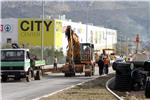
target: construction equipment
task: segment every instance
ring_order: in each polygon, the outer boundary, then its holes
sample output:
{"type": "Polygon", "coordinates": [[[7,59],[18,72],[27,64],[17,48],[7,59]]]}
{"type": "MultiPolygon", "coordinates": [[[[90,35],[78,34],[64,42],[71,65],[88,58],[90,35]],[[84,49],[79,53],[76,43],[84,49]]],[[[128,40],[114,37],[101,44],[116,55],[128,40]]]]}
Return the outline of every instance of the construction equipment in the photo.
{"type": "Polygon", "coordinates": [[[103,49],[101,50],[110,56],[110,57],[114,57],[115,55],[115,51],[116,50],[112,49],[106,48],[108,49],[103,49]]]}
{"type": "Polygon", "coordinates": [[[35,57],[37,56],[31,56],[30,52],[29,54],[29,49],[25,49],[17,48],[16,47],[12,49],[2,49],[1,52],[1,79],[2,81],[6,81],[10,78],[14,78],[16,80],[20,80],[22,78],[26,78],[26,81],[29,82],[33,79],[38,80],[40,80],[42,77],[42,66],[46,65],[45,64],[45,60],[39,60],[35,57]]]}
{"type": "Polygon", "coordinates": [[[71,28],[71,26],[67,26],[66,33],[66,34],[68,41],[68,45],[67,56],[65,65],[63,65],[62,70],[62,71],[65,75],[66,76],[75,76],[75,73],[80,73],[84,72],[85,74],[85,76],[90,76],[94,74],[94,66],[93,57],[94,49],[94,45],[90,43],[80,43],[78,37],[76,33],[75,34],[71,28]]]}

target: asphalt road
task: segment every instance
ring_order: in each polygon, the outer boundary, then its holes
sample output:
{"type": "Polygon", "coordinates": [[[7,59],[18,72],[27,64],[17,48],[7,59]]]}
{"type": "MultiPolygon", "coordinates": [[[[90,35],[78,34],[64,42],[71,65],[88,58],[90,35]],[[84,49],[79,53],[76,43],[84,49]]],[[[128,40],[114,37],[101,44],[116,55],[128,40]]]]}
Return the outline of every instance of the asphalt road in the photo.
{"type": "Polygon", "coordinates": [[[84,77],[84,74],[79,74],[75,76],[77,77],[63,77],[65,76],[61,73],[52,73],[43,77],[42,80],[35,80],[30,82],[26,82],[25,79],[21,80],[22,81],[17,81],[11,80],[7,82],[2,83],[2,100],[30,100],[47,94],[52,93],[61,89],[63,89],[70,86],[83,82],[90,79],[95,78],[99,76],[98,74],[98,70],[96,70],[96,72],[94,76],[90,77],[84,77]]]}

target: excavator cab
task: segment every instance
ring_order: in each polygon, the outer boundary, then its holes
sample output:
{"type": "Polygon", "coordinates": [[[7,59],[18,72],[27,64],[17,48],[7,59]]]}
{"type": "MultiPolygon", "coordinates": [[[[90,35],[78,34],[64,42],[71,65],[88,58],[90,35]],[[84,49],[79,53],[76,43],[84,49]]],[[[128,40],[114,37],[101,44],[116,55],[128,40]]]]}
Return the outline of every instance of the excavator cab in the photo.
{"type": "Polygon", "coordinates": [[[90,43],[81,43],[80,46],[80,57],[81,63],[86,63],[91,61],[92,59],[93,61],[93,57],[94,45],[90,43]]]}

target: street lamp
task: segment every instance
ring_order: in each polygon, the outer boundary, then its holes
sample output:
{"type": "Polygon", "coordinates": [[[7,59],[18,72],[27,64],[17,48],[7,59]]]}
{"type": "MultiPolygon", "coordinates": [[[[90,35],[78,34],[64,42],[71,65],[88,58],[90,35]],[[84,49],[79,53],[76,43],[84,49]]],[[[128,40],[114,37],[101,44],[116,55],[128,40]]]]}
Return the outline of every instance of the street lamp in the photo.
{"type": "Polygon", "coordinates": [[[87,12],[87,16],[86,29],[86,42],[88,42],[88,11],[89,7],[88,6],[87,12]]]}
{"type": "Polygon", "coordinates": [[[106,29],[106,33],[105,42],[106,42],[105,47],[107,50],[107,27],[106,29]]]}
{"type": "Polygon", "coordinates": [[[126,53],[127,57],[129,53],[128,47],[128,43],[129,39],[130,38],[126,37],[126,53]]]}
{"type": "Polygon", "coordinates": [[[41,58],[43,61],[43,46],[44,34],[44,3],[46,3],[42,0],[42,27],[41,40],[41,58]]]}
{"type": "Polygon", "coordinates": [[[87,6],[87,16],[86,29],[86,42],[88,42],[88,26],[89,22],[88,24],[89,16],[88,17],[89,8],[92,6],[93,2],[92,0],[87,6]]]}

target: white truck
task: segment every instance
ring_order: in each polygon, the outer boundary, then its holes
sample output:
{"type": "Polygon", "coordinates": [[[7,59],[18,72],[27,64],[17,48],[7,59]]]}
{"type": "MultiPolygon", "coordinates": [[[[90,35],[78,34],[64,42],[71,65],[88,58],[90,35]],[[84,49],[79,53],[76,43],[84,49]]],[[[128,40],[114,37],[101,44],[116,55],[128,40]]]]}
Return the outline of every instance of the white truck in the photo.
{"type": "Polygon", "coordinates": [[[1,79],[2,81],[6,81],[10,78],[14,78],[16,80],[20,80],[22,78],[26,78],[26,81],[29,82],[33,79],[38,80],[40,80],[42,77],[42,66],[46,65],[45,64],[45,60],[38,60],[32,57],[31,56],[29,52],[29,49],[22,49],[18,48],[16,49],[1,49],[1,79]]]}

